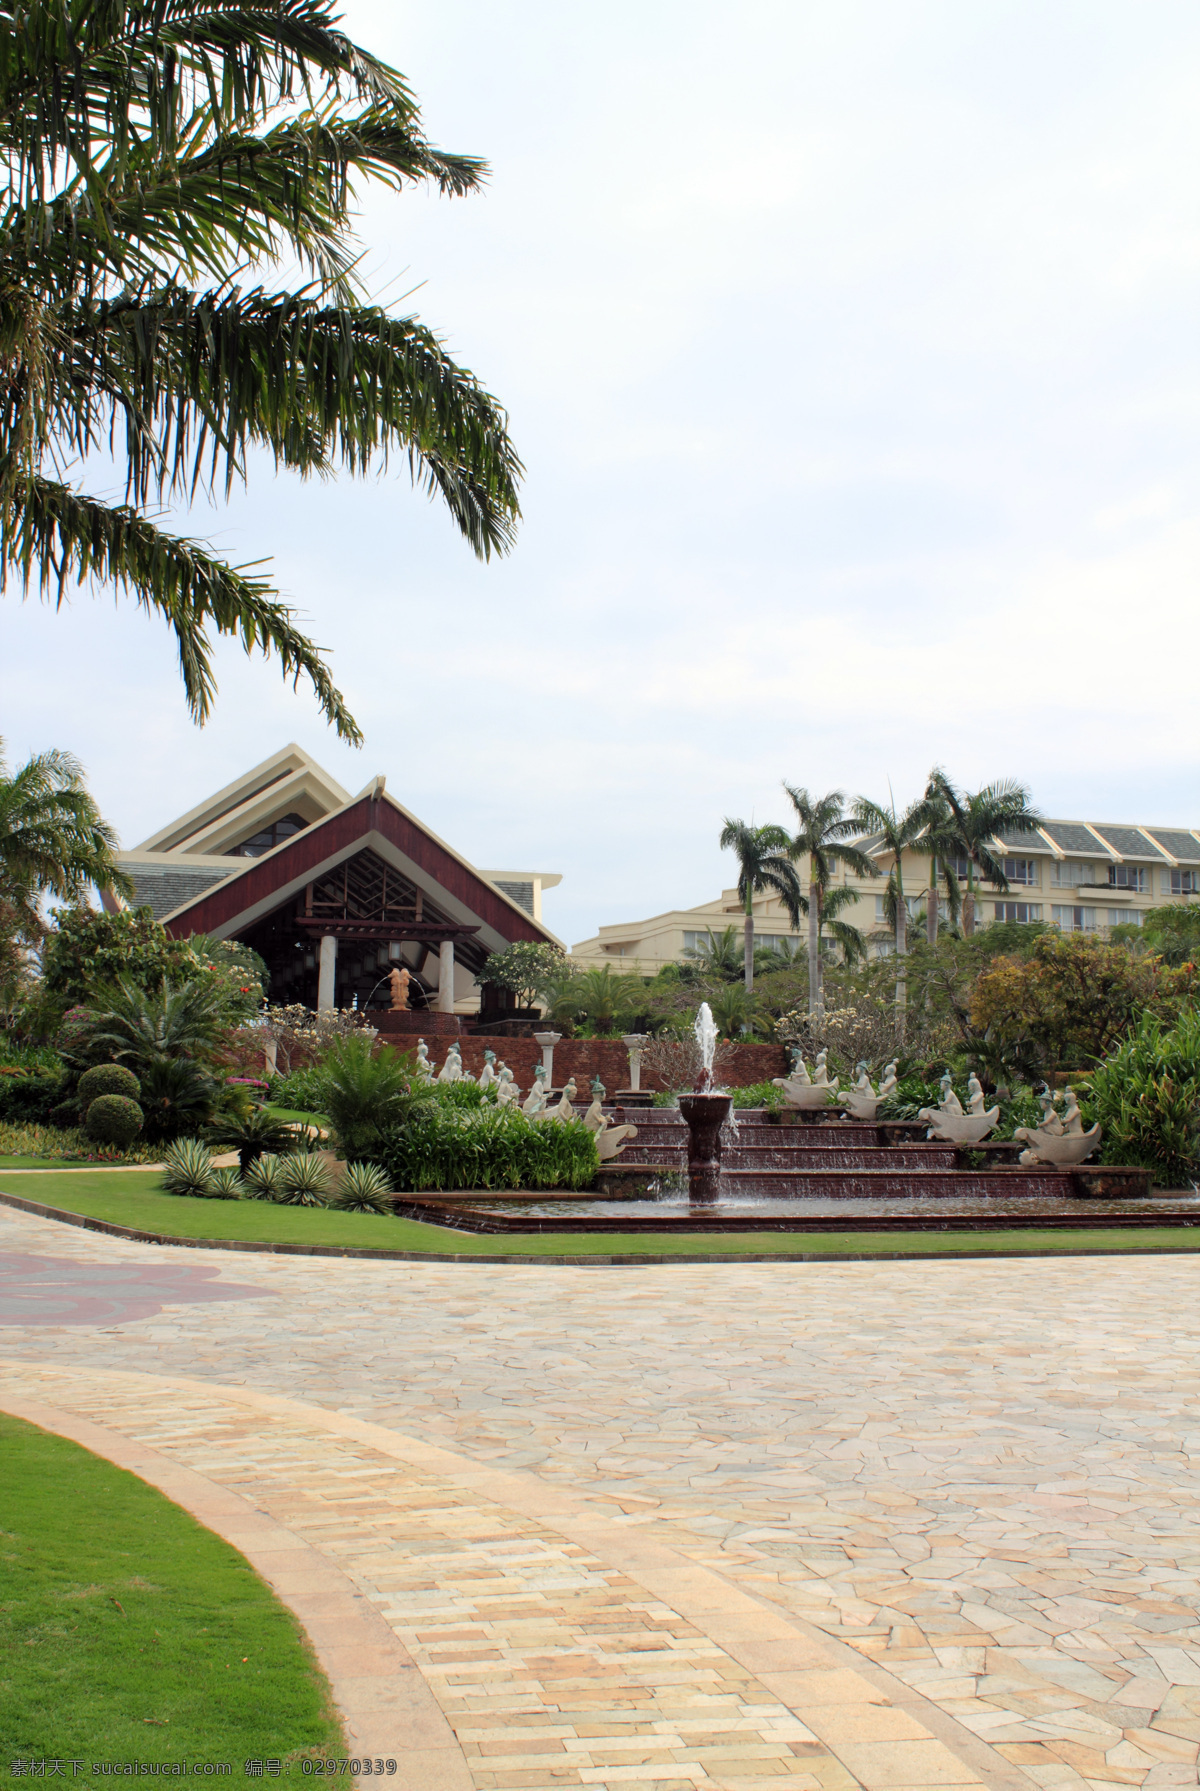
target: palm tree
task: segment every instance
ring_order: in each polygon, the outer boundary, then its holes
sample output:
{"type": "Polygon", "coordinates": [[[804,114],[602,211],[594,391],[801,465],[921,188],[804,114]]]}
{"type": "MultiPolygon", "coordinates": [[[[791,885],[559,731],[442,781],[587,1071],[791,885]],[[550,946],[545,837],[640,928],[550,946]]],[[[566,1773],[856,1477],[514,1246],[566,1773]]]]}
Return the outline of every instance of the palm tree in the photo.
{"type": "Polygon", "coordinates": [[[132,895],[132,884],[116,863],[117,840],[85,786],[82,765],[70,754],[54,750],[33,756],[10,777],[0,740],[0,898],[22,936],[33,942],[41,933],[41,901],[48,895],[67,902],[85,899],[90,884],[132,895]]]}
{"type": "Polygon", "coordinates": [[[975,873],[1004,893],[1010,886],[1003,867],[1003,852],[995,851],[995,842],[1035,834],[1044,819],[1033,807],[1028,789],[1014,780],[1001,779],[973,793],[958,792],[940,767],[933,768],[928,789],[946,806],[945,832],[968,862],[967,888],[963,900],[963,932],[968,937],[973,935],[975,920],[975,873]]]}
{"type": "Polygon", "coordinates": [[[952,922],[958,924],[962,908],[960,887],[955,866],[962,854],[952,812],[938,781],[936,768],[928,782],[924,799],[927,817],[923,843],[931,856],[925,919],[928,945],[936,947],[940,917],[941,883],[945,882],[947,907],[952,922]]]}
{"type": "Polygon", "coordinates": [[[818,939],[818,994],[822,1012],[824,1007],[824,991],[820,949],[822,940],[828,935],[841,947],[844,960],[850,966],[865,959],[867,955],[866,939],[858,927],[837,918],[842,908],[855,905],[859,898],[859,892],[847,885],[821,891],[822,913],[821,932],[818,939]]]}
{"type": "Polygon", "coordinates": [[[685,947],[683,956],[698,975],[714,977],[727,981],[739,979],[743,974],[742,954],[737,942],[737,929],[731,925],[716,933],[709,929],[699,945],[685,947]]]}
{"type": "Polygon", "coordinates": [[[928,825],[928,807],[924,800],[913,803],[902,811],[897,811],[893,797],[887,808],[865,797],[859,797],[854,804],[853,818],[857,830],[875,836],[875,849],[891,856],[893,863],[884,900],[893,917],[894,945],[897,963],[895,991],[896,1035],[898,1043],[903,1043],[906,1023],[907,997],[907,938],[908,916],[903,884],[902,854],[915,844],[928,825]]]}
{"type": "Polygon", "coordinates": [[[644,986],[640,978],[633,975],[614,975],[610,965],[599,968],[594,967],[581,973],[576,984],[579,1008],[599,1033],[610,1033],[615,1029],[618,1019],[631,1016],[644,995],[644,986]]]}
{"type": "Polygon", "coordinates": [[[0,146],[9,174],[0,237],[0,572],[59,605],[70,581],[107,584],[165,618],[176,637],[188,704],[202,722],[214,697],[210,629],[280,659],[286,677],[310,679],[326,716],[349,741],[361,738],[323,659],[257,567],[237,567],[150,519],[154,507],[243,481],[253,449],[298,474],[363,473],[399,455],[422,488],[440,496],[479,557],[506,551],[514,535],[520,469],[500,406],[419,321],[368,302],[351,227],[356,184],[374,178],[394,188],[430,181],[446,196],[478,191],[486,165],[430,146],[404,78],[344,36],[331,0],[28,0],[0,16],[0,146]],[[125,455],[125,502],[110,504],[69,482],[65,468],[110,445],[125,455]],[[281,263],[302,269],[298,290],[261,283],[281,263]]]}
{"type": "Polygon", "coordinates": [[[807,910],[808,904],[802,893],[790,852],[791,842],[785,829],[774,825],[758,827],[727,817],[720,838],[720,848],[734,850],[739,866],[737,893],[744,907],[744,984],[748,993],[753,987],[754,965],[754,945],[753,896],[771,891],[779,895],[794,927],[799,927],[799,913],[807,910]]]}
{"type": "MultiPolygon", "coordinates": [[[[819,798],[812,798],[806,788],[783,785],[795,810],[798,827],[789,844],[792,858],[809,858],[808,933],[809,1013],[813,1015],[823,1010],[820,952],[823,910],[828,910],[828,893],[838,858],[857,876],[878,876],[878,868],[866,853],[848,841],[861,830],[853,818],[844,814],[845,798],[843,791],[834,790],[819,798]]],[[[862,937],[853,930],[860,943],[862,937]]]]}

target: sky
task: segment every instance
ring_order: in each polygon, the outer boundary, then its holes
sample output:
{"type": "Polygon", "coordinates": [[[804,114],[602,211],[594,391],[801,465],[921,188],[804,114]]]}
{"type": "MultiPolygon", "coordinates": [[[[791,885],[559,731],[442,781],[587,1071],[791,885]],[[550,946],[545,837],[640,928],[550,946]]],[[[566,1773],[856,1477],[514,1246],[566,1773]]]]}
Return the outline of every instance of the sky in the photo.
{"type": "Polygon", "coordinates": [[[782,782],[909,801],[937,762],[964,786],[1019,777],[1047,815],[1200,825],[1196,683],[1200,533],[1200,16],[1195,4],[962,0],[657,0],[565,8],[559,0],[348,0],[346,28],[409,77],[433,142],[490,160],[488,188],[465,201],[373,190],[362,194],[360,229],[371,290],[420,315],[505,404],[526,470],[520,540],[509,558],[483,565],[405,474],[308,484],[254,463],[246,490],[176,520],[238,562],[270,559],[280,589],[324,647],[367,740],[361,751],[340,746],[305,689],[223,645],[217,711],[202,731],[189,721],[165,627],[106,595],[80,594],[59,614],[6,592],[0,611],[0,723],[11,761],[53,746],[76,752],[126,846],[294,739],[354,792],[382,771],[393,794],[479,866],[561,872],[544,919],[570,945],[611,924],[709,900],[735,876],[717,841],[725,816],[787,823],[782,782]]]}

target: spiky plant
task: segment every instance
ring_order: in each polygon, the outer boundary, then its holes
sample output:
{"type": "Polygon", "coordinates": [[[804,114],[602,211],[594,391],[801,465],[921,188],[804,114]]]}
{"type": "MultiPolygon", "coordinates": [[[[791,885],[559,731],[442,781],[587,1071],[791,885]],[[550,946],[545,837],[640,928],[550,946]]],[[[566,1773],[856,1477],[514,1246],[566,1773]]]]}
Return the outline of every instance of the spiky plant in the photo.
{"type": "Polygon", "coordinates": [[[272,1201],[277,1199],[281,1190],[284,1161],[279,1155],[267,1153],[261,1156],[249,1165],[243,1176],[243,1183],[251,1198],[272,1201]]]}
{"type": "Polygon", "coordinates": [[[330,1187],[328,1171],[322,1159],[315,1153],[297,1155],[284,1161],[280,1177],[279,1191],[275,1197],[279,1203],[305,1206],[326,1206],[330,1187]]]}
{"type": "Polygon", "coordinates": [[[213,1169],[210,1179],[208,1193],[210,1198],[227,1199],[242,1199],[242,1184],[238,1171],[230,1166],[213,1169]]]}
{"type": "Polygon", "coordinates": [[[164,1170],[163,1187],[165,1192],[178,1196],[205,1197],[209,1195],[214,1171],[211,1152],[196,1138],[183,1138],[171,1143],[163,1153],[164,1170]]]}
{"type": "Polygon", "coordinates": [[[386,1173],[378,1165],[365,1163],[348,1164],[340,1191],[329,1203],[332,1208],[342,1211],[390,1215],[393,1209],[392,1189],[386,1173]]]}

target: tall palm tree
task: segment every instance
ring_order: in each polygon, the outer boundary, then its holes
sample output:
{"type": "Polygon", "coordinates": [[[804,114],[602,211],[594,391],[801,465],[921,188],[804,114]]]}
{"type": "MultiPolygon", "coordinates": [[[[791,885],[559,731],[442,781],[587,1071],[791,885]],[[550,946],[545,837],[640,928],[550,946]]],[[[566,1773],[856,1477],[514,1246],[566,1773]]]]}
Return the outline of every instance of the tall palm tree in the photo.
{"type": "Polygon", "coordinates": [[[927,819],[922,843],[931,856],[926,905],[927,943],[936,947],[940,919],[941,885],[945,885],[947,908],[951,921],[957,923],[961,916],[962,904],[956,862],[963,855],[952,811],[938,780],[939,774],[936,769],[930,775],[924,797],[927,819]]]}
{"type": "Polygon", "coordinates": [[[924,800],[915,801],[902,811],[898,811],[893,797],[886,808],[868,798],[858,797],[851,813],[857,830],[875,836],[875,848],[893,859],[885,899],[893,912],[894,944],[896,959],[895,1006],[897,1043],[903,1043],[906,1025],[907,999],[907,935],[908,917],[903,881],[902,854],[916,844],[928,823],[928,809],[924,800]]]}
{"type": "Polygon", "coordinates": [[[310,679],[326,716],[349,741],[361,736],[319,652],[256,566],[237,567],[152,520],[152,508],[243,481],[252,449],[299,474],[363,473],[398,454],[424,489],[440,495],[478,556],[505,551],[514,535],[519,467],[500,406],[419,321],[368,302],[351,227],[356,184],[374,178],[394,188],[427,180],[448,196],[477,191],[486,165],[430,146],[404,79],[344,35],[332,0],[8,0],[0,6],[0,154],[8,181],[0,227],[0,573],[60,605],[69,582],[106,583],[166,620],[176,636],[188,705],[202,722],[214,697],[210,629],[280,659],[286,677],[310,679]],[[111,504],[81,489],[68,472],[96,448],[124,456],[125,502],[111,504]],[[298,289],[261,283],[279,263],[302,269],[298,289]]]}
{"type": "Polygon", "coordinates": [[[958,853],[968,859],[967,887],[963,899],[963,929],[965,936],[973,936],[975,921],[975,873],[1004,893],[1010,886],[1003,867],[1003,850],[996,851],[996,843],[1006,838],[1032,836],[1042,824],[1043,818],[1033,806],[1027,787],[1011,779],[998,780],[973,793],[958,791],[941,768],[935,767],[930,776],[929,790],[946,806],[945,834],[957,844],[958,853]]]}
{"type": "Polygon", "coordinates": [[[116,863],[117,839],[85,786],[83,770],[78,760],[67,752],[51,751],[33,756],[10,776],[0,740],[0,897],[22,935],[31,940],[41,933],[41,901],[48,895],[63,901],[82,900],[91,884],[132,895],[132,884],[116,863]]]}
{"type": "Polygon", "coordinates": [[[849,842],[860,830],[855,820],[845,813],[845,795],[839,789],[814,799],[805,788],[783,784],[795,810],[798,826],[790,841],[790,853],[796,859],[807,856],[809,869],[808,924],[809,1014],[823,1011],[820,947],[823,914],[828,908],[828,893],[838,859],[857,876],[878,876],[878,868],[866,853],[849,842]]]}
{"type": "Polygon", "coordinates": [[[785,829],[775,825],[755,826],[727,817],[720,838],[720,847],[736,852],[739,867],[737,891],[744,908],[744,984],[748,993],[753,987],[754,967],[754,938],[753,897],[771,891],[779,895],[794,927],[798,928],[800,913],[807,910],[808,902],[802,893],[791,855],[791,841],[785,829]]]}

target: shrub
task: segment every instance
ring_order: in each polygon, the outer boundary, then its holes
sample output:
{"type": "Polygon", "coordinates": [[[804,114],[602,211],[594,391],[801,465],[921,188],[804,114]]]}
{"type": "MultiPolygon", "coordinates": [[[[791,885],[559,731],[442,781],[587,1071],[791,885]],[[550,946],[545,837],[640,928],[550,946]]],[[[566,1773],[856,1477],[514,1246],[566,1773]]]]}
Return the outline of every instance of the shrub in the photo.
{"type": "Polygon", "coordinates": [[[79,1102],[73,1098],[55,1105],[50,1111],[49,1118],[50,1124],[63,1129],[71,1129],[79,1126],[82,1116],[79,1102]]]}
{"type": "Polygon", "coordinates": [[[77,1162],[149,1163],[155,1160],[157,1151],[143,1142],[122,1149],[89,1139],[82,1131],[33,1124],[11,1125],[0,1120],[0,1156],[30,1156],[48,1161],[77,1162]]]}
{"type": "Polygon", "coordinates": [[[198,1139],[189,1138],[176,1140],[163,1153],[164,1170],[163,1187],[165,1192],[176,1195],[198,1197],[207,1197],[214,1172],[211,1153],[198,1139]]]}
{"type": "Polygon", "coordinates": [[[333,1123],[341,1149],[347,1157],[362,1157],[385,1131],[403,1123],[417,1106],[432,1099],[428,1085],[415,1078],[412,1058],[386,1045],[375,1052],[372,1039],[360,1035],[340,1040],[331,1048],[324,1061],[326,1095],[324,1111],[333,1123]]]}
{"type": "Polygon", "coordinates": [[[142,1129],[144,1114],[137,1102],[122,1095],[105,1093],[91,1101],[87,1107],[85,1128],[89,1137],[99,1142],[112,1144],[122,1148],[132,1143],[142,1129]]]}
{"type": "Polygon", "coordinates": [[[216,1118],[207,1135],[212,1142],[225,1149],[237,1149],[239,1156],[239,1170],[244,1177],[252,1164],[267,1153],[277,1156],[287,1154],[295,1145],[296,1137],[287,1124],[260,1106],[254,1106],[244,1115],[229,1114],[216,1118]]]}
{"type": "Polygon", "coordinates": [[[333,1208],[343,1211],[376,1213],[386,1215],[393,1211],[392,1193],[386,1173],[377,1165],[365,1163],[348,1164],[342,1189],[329,1203],[333,1208]]]}
{"type": "Polygon", "coordinates": [[[268,1153],[259,1157],[248,1166],[243,1177],[244,1183],[252,1198],[272,1201],[277,1198],[282,1186],[283,1162],[279,1155],[268,1153]]]}
{"type": "Polygon", "coordinates": [[[330,1187],[328,1171],[322,1159],[317,1154],[303,1154],[286,1159],[282,1167],[279,1190],[275,1197],[279,1203],[306,1206],[326,1206],[330,1187]]]}
{"type": "Polygon", "coordinates": [[[212,1170],[207,1189],[208,1198],[227,1199],[240,1199],[242,1195],[242,1185],[237,1171],[230,1166],[212,1170]]]}
{"type": "Polygon", "coordinates": [[[268,1098],[272,1104],[294,1111],[319,1114],[323,1113],[326,1096],[326,1084],[324,1070],[318,1066],[293,1070],[285,1075],[277,1075],[270,1080],[268,1098]]]}
{"type": "MultiPolygon", "coordinates": [[[[15,1124],[43,1124],[52,1122],[54,1110],[62,1104],[64,1092],[63,1081],[59,1076],[39,1074],[0,1078],[0,1120],[15,1124]]],[[[77,1123],[77,1111],[72,1117],[72,1123],[77,1123]]]]}
{"type": "Polygon", "coordinates": [[[101,1096],[121,1096],[130,1101],[137,1102],[141,1093],[141,1085],[136,1076],[124,1066],[114,1063],[95,1066],[87,1070],[80,1076],[76,1092],[79,1103],[86,1113],[92,1102],[101,1096]]]}
{"type": "Polygon", "coordinates": [[[407,1191],[471,1188],[580,1189],[590,1185],[600,1167],[594,1139],[582,1122],[532,1121],[511,1108],[484,1107],[474,1114],[444,1110],[440,1103],[426,1103],[417,1109],[407,1123],[385,1136],[372,1156],[389,1174],[393,1189],[407,1191]]]}
{"type": "Polygon", "coordinates": [[[1090,1088],[1082,1103],[1088,1124],[1098,1121],[1102,1128],[1102,1158],[1105,1163],[1149,1167],[1155,1185],[1181,1187],[1200,1180],[1200,1013],[1190,1009],[1171,1029],[1147,1015],[1134,1033],[1090,1075],[1090,1088]]]}

